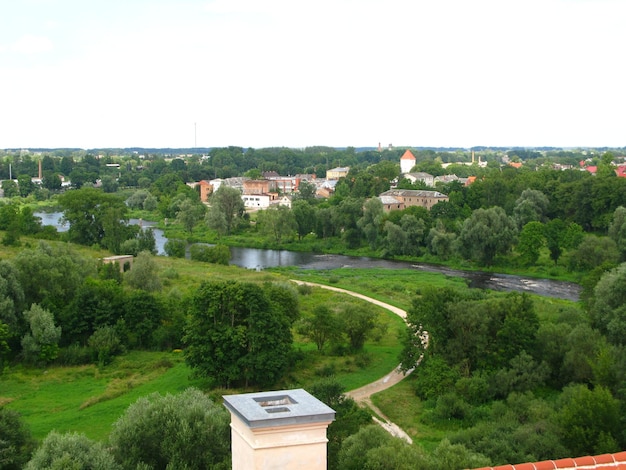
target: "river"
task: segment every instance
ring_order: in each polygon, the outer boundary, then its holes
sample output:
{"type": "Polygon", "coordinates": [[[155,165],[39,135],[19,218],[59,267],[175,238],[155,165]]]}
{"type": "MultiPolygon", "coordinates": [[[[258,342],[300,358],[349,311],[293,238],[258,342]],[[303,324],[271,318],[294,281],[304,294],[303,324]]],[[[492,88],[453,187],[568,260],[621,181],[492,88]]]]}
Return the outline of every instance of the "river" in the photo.
{"type": "MultiPolygon", "coordinates": [[[[282,250],[272,250],[249,248],[231,247],[231,264],[249,269],[262,270],[266,268],[296,266],[303,269],[323,270],[361,268],[403,269],[437,273],[468,279],[470,287],[503,291],[527,292],[547,297],[578,301],[581,289],[578,284],[568,282],[504,274],[457,270],[437,265],[351,256],[307,253],[282,250]]],[[[167,240],[162,230],[154,227],[155,223],[138,219],[129,219],[130,224],[138,224],[145,228],[152,227],[155,237],[157,253],[165,256],[164,246],[167,240]]],[[[34,216],[41,217],[43,225],[53,225],[60,231],[67,231],[69,227],[61,224],[61,213],[43,213],[37,212],[34,216]]]]}

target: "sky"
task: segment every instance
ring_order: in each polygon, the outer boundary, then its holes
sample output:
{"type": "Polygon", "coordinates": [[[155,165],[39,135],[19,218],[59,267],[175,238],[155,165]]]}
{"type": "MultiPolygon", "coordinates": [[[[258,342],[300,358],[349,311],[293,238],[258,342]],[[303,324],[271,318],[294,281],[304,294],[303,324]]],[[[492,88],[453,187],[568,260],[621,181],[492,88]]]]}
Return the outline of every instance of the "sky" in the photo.
{"type": "Polygon", "coordinates": [[[0,0],[0,148],[222,147],[231,145],[245,147],[374,146],[453,147],[491,146],[626,147],[625,0],[0,0]]]}

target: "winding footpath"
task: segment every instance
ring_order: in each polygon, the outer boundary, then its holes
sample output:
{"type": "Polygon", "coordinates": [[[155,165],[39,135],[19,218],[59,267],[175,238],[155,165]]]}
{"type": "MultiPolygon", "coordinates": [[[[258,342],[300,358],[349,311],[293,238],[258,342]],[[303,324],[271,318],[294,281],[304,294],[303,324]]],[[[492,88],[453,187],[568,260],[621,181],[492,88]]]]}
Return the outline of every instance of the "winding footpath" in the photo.
{"type": "MultiPolygon", "coordinates": [[[[354,400],[361,405],[369,408],[376,414],[373,418],[377,423],[391,434],[412,443],[412,440],[408,434],[398,426],[387,418],[371,401],[371,395],[389,388],[396,384],[406,377],[412,370],[403,373],[399,366],[380,379],[365,385],[357,389],[347,392],[346,395],[354,400]]],[[[364,295],[344,289],[321,284],[295,280],[291,281],[297,284],[317,287],[349,295],[366,301],[386,309],[399,316],[406,322],[406,311],[399,308],[364,295]]]]}

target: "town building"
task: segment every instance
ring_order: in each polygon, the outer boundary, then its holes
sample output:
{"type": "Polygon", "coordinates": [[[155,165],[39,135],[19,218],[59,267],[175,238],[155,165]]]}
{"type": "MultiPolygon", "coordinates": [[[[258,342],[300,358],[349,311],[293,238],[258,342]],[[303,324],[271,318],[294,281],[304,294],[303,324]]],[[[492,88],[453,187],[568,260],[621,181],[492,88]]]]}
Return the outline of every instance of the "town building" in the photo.
{"type": "Polygon", "coordinates": [[[339,179],[347,176],[349,172],[350,168],[348,167],[337,167],[326,172],[326,179],[329,180],[337,180],[339,179]]]}
{"type": "Polygon", "coordinates": [[[398,210],[402,210],[408,207],[416,206],[425,208],[430,210],[436,203],[449,200],[448,196],[437,191],[392,189],[384,192],[379,195],[385,211],[398,210]]]}
{"type": "Polygon", "coordinates": [[[410,173],[412,169],[416,164],[416,158],[408,148],[404,153],[400,159],[401,174],[410,173]]]}

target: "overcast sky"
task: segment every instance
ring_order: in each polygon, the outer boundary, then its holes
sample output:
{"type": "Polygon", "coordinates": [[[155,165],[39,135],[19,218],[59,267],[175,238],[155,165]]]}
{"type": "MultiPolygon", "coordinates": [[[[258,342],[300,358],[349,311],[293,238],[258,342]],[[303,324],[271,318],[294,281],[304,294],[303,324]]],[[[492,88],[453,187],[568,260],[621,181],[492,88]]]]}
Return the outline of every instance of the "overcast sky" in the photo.
{"type": "Polygon", "coordinates": [[[236,145],[245,147],[372,146],[393,144],[399,146],[626,146],[626,1],[620,0],[0,0],[0,148],[41,147],[179,147],[236,145]]]}

